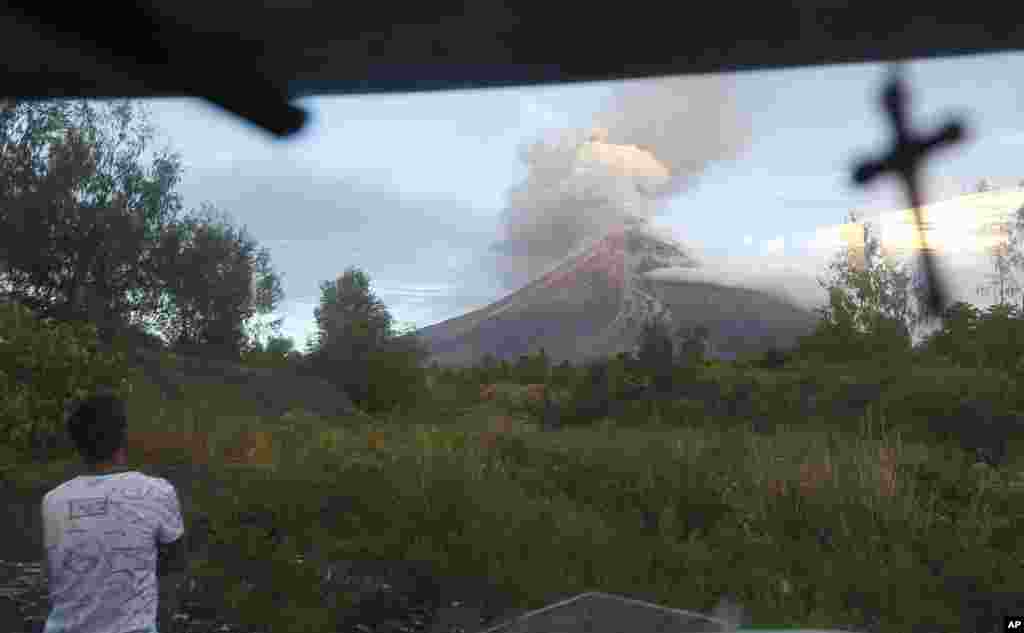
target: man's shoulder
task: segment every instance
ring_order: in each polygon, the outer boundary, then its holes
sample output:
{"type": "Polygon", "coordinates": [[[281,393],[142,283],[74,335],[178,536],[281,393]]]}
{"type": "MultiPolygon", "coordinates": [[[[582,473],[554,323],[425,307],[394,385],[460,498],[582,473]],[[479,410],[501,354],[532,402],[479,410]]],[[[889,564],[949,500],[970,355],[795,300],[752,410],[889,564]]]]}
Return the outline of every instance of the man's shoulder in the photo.
{"type": "Polygon", "coordinates": [[[67,480],[49,491],[43,496],[44,503],[67,495],[76,496],[86,493],[91,489],[100,489],[121,484],[128,483],[149,488],[155,488],[166,494],[176,491],[175,486],[165,478],[136,471],[130,471],[114,475],[96,478],[85,476],[80,476],[67,480]]]}
{"type": "Polygon", "coordinates": [[[136,481],[140,481],[148,483],[149,485],[161,487],[163,488],[174,489],[174,485],[168,480],[162,477],[141,472],[142,471],[131,471],[125,474],[126,479],[136,481]]]}
{"type": "Polygon", "coordinates": [[[160,497],[166,497],[177,496],[177,492],[176,488],[172,482],[165,478],[136,471],[131,471],[122,481],[131,483],[141,487],[145,487],[155,492],[160,497]]]}

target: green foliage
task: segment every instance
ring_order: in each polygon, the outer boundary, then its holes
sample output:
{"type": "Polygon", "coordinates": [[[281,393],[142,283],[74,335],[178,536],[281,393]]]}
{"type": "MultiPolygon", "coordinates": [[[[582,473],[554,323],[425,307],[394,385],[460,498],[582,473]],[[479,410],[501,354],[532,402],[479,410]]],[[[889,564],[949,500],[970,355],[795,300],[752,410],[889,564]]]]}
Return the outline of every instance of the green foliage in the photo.
{"type": "Polygon", "coordinates": [[[168,150],[150,151],[156,132],[142,108],[128,101],[103,102],[58,101],[37,103],[20,102],[0,115],[0,255],[5,296],[18,301],[43,318],[96,323],[100,339],[108,343],[117,331],[133,326],[150,333],[158,330],[166,342],[200,345],[200,351],[238,360],[238,353],[263,332],[256,316],[270,314],[282,296],[279,279],[270,266],[267,249],[257,252],[254,241],[213,215],[213,206],[202,205],[203,216],[178,218],[183,203],[177,189],[183,172],[180,156],[168,150]]]}
{"type": "Polygon", "coordinates": [[[680,343],[679,358],[679,362],[684,366],[691,366],[695,367],[703,364],[710,336],[710,331],[708,327],[704,326],[698,326],[691,329],[682,329],[677,333],[677,337],[680,343]]]}
{"type": "Polygon", "coordinates": [[[976,330],[978,350],[983,366],[1008,372],[1014,372],[1024,353],[1024,316],[1017,307],[1004,304],[992,305],[982,313],[976,330]]]}
{"type": "Polygon", "coordinates": [[[29,311],[16,303],[0,303],[0,404],[0,435],[4,442],[22,449],[36,450],[58,448],[68,449],[71,445],[64,440],[65,430],[62,426],[70,403],[102,387],[112,388],[122,395],[128,393],[132,381],[138,379],[138,374],[125,368],[123,356],[99,352],[95,325],[62,324],[49,320],[39,320],[29,311]]]}
{"type": "MultiPolygon", "coordinates": [[[[264,329],[256,317],[274,310],[283,296],[278,275],[270,268],[269,255],[265,248],[258,252],[256,242],[242,229],[235,229],[228,215],[209,205],[204,205],[200,213],[183,219],[169,234],[162,251],[163,269],[169,276],[164,288],[174,305],[174,311],[161,322],[161,328],[175,344],[189,347],[205,356],[237,360],[264,329]]],[[[277,320],[269,327],[276,331],[282,323],[277,320]]]]}
{"type": "Polygon", "coordinates": [[[963,302],[958,302],[948,308],[944,315],[942,327],[926,339],[922,346],[923,352],[934,358],[941,358],[961,367],[997,369],[1009,373],[1017,373],[1024,354],[1024,317],[1017,307],[1004,304],[996,304],[984,310],[963,302]]]}
{"type": "Polygon", "coordinates": [[[551,364],[545,350],[542,348],[535,353],[520,356],[513,370],[517,381],[521,384],[533,384],[546,383],[550,379],[551,373],[551,364]]]}
{"type": "Polygon", "coordinates": [[[593,361],[587,365],[584,376],[576,380],[570,388],[571,394],[563,421],[568,424],[575,425],[586,424],[609,416],[611,412],[611,378],[609,374],[609,363],[605,361],[593,361]]]}
{"type": "Polygon", "coordinates": [[[242,354],[242,362],[248,365],[259,367],[279,367],[296,364],[301,359],[301,355],[294,350],[294,340],[287,337],[270,337],[265,346],[257,341],[253,348],[242,354]]]}
{"type": "Polygon", "coordinates": [[[395,331],[392,318],[385,305],[371,290],[369,275],[356,268],[350,268],[334,282],[321,282],[321,305],[313,311],[319,328],[309,354],[309,366],[313,372],[343,389],[357,406],[369,412],[382,412],[415,405],[427,395],[426,376],[423,365],[428,355],[424,345],[413,332],[395,331]]]}
{"type": "Polygon", "coordinates": [[[782,369],[791,360],[791,355],[785,351],[776,348],[772,348],[765,352],[755,365],[763,369],[782,369]]]}
{"type": "Polygon", "coordinates": [[[140,161],[154,134],[141,111],[122,101],[97,105],[84,102],[57,101],[34,104],[19,102],[0,127],[5,180],[0,185],[0,198],[4,202],[0,216],[0,256],[6,261],[5,280],[11,289],[10,295],[43,317],[59,316],[63,321],[88,315],[89,321],[100,324],[101,337],[118,322],[127,322],[130,314],[149,314],[157,309],[154,282],[158,273],[146,255],[165,224],[173,221],[181,200],[173,191],[180,177],[180,160],[170,152],[155,152],[148,174],[140,161]]]}
{"type": "MultiPolygon", "coordinates": [[[[214,497],[217,501],[203,503],[203,520],[210,528],[210,556],[192,563],[190,573],[213,595],[223,596],[232,620],[249,627],[272,627],[276,629],[294,630],[297,622],[302,622],[302,630],[323,630],[337,624],[331,609],[324,603],[318,570],[310,565],[299,565],[294,558],[306,547],[297,539],[310,532],[309,525],[317,524],[317,499],[294,488],[286,493],[269,481],[261,480],[250,484],[263,491],[258,498],[214,497]],[[236,573],[224,574],[225,569],[232,569],[236,573]]],[[[342,595],[341,607],[351,606],[342,595]]]]}
{"type": "Polygon", "coordinates": [[[675,360],[674,343],[666,322],[656,319],[652,319],[643,325],[640,335],[637,356],[638,369],[650,378],[655,389],[662,392],[666,392],[672,389],[672,372],[675,360]]]}
{"type": "Polygon", "coordinates": [[[907,357],[911,348],[911,339],[905,323],[880,313],[868,314],[857,306],[849,294],[838,288],[831,288],[830,293],[830,302],[827,308],[822,309],[822,317],[812,334],[801,338],[797,352],[799,356],[812,362],[826,363],[867,361],[886,362],[899,357],[907,357]]]}
{"type": "Polygon", "coordinates": [[[415,336],[411,334],[393,338],[369,355],[365,367],[366,383],[369,387],[364,398],[360,403],[368,412],[381,412],[414,407],[425,402],[429,395],[426,385],[426,374],[420,366],[427,356],[425,348],[415,336]]]}
{"type": "MultiPolygon", "coordinates": [[[[190,493],[216,528],[215,545],[194,569],[232,621],[288,627],[286,618],[299,618],[321,630],[336,628],[341,611],[327,608],[311,565],[295,565],[291,556],[316,550],[329,559],[371,558],[424,561],[463,577],[484,577],[502,587],[529,587],[520,598],[523,609],[548,603],[552,596],[598,588],[709,611],[725,590],[738,596],[753,623],[829,628],[878,614],[885,630],[906,630],[907,623],[929,620],[941,630],[962,628],[977,608],[961,600],[964,588],[933,575],[930,566],[941,560],[947,575],[980,578],[972,602],[1022,582],[1013,515],[1017,499],[930,451],[917,467],[901,464],[899,503],[884,505],[857,486],[856,475],[873,464],[852,462],[864,437],[835,442],[828,450],[848,478],[808,500],[793,491],[775,500],[762,491],[761,480],[784,476],[794,485],[801,456],[826,459],[819,445],[803,445],[799,435],[755,438],[687,420],[710,413],[699,402],[680,399],[657,404],[659,417],[676,428],[664,436],[623,426],[609,442],[577,430],[557,443],[525,436],[499,439],[489,451],[472,450],[472,434],[461,431],[425,434],[406,451],[381,457],[319,457],[315,451],[276,481],[208,482],[190,493]],[[542,586],[522,579],[544,577],[542,586]],[[885,605],[895,595],[901,608],[885,605]]],[[[826,366],[805,377],[767,371],[701,370],[701,380],[716,380],[731,388],[743,380],[757,383],[757,398],[781,418],[784,398],[804,378],[834,385],[863,382],[866,366],[826,366]]],[[[895,390],[891,403],[906,401],[910,390],[933,386],[922,402],[943,391],[982,398],[1012,398],[1011,382],[995,387],[997,373],[932,371],[906,380],[906,391],[895,390]]],[[[577,382],[580,395],[619,372],[628,376],[624,357],[591,365],[577,382]]],[[[478,398],[479,375],[475,370],[439,370],[432,377],[466,384],[469,399],[478,398]]]]}
{"type": "MultiPolygon", "coordinates": [[[[878,362],[910,355],[912,330],[924,321],[919,309],[922,287],[915,283],[910,267],[884,255],[875,228],[869,223],[863,223],[864,239],[863,248],[849,247],[830,263],[827,277],[818,281],[829,292],[829,304],[819,310],[821,320],[812,334],[801,338],[798,349],[799,357],[816,362],[847,362],[871,359],[878,362]]],[[[848,221],[855,223],[859,220],[852,213],[848,221]]]]}
{"type": "Polygon", "coordinates": [[[1024,230],[1024,209],[1018,209],[1015,214],[987,223],[981,228],[982,232],[997,238],[987,249],[993,268],[992,272],[987,277],[987,282],[978,288],[979,295],[993,294],[998,305],[1005,305],[1009,299],[1019,296],[1023,290],[1013,274],[1014,268],[1020,268],[1024,263],[1024,253],[1021,249],[1022,228],[1024,230]]]}
{"type": "Polygon", "coordinates": [[[980,311],[973,305],[963,302],[956,302],[945,311],[942,328],[930,336],[925,342],[923,346],[927,351],[935,355],[946,358],[959,365],[967,367],[977,367],[980,360],[977,347],[977,330],[980,319],[980,311]]]}

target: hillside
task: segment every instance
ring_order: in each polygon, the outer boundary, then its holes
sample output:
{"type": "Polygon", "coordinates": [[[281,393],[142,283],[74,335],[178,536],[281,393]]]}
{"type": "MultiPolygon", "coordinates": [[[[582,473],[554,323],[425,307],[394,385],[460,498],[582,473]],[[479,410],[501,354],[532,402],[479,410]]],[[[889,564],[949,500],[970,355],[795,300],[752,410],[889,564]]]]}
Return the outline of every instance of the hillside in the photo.
{"type": "Polygon", "coordinates": [[[814,314],[768,292],[702,282],[651,279],[645,273],[664,268],[699,268],[699,262],[685,247],[638,224],[619,227],[565,259],[561,264],[519,290],[479,310],[422,329],[418,332],[429,345],[433,359],[444,365],[472,364],[489,353],[507,361],[543,348],[553,360],[578,362],[631,349],[642,324],[650,316],[667,316],[675,327],[707,326],[711,332],[713,349],[724,355],[763,351],[774,345],[785,347],[794,344],[797,336],[810,332],[816,319],[814,314]]]}

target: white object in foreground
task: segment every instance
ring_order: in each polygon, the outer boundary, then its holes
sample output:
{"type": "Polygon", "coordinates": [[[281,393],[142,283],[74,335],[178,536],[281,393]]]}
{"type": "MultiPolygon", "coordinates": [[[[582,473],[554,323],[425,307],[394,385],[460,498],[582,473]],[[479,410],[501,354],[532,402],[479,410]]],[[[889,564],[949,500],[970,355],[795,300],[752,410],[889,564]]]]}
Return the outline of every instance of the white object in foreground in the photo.
{"type": "MultiPolygon", "coordinates": [[[[744,633],[743,629],[737,629],[730,622],[699,613],[666,607],[621,596],[597,592],[588,592],[519,616],[512,620],[485,630],[480,633],[716,633],[721,632],[744,633]]],[[[758,633],[845,633],[840,631],[827,631],[807,629],[788,629],[776,631],[758,630],[758,633]]]]}

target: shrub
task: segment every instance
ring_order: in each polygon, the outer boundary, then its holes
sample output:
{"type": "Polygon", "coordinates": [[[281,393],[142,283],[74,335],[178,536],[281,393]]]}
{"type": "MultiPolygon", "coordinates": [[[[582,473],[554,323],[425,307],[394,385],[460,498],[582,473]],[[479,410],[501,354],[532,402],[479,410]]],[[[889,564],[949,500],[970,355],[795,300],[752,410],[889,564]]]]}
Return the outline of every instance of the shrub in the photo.
{"type": "Polygon", "coordinates": [[[100,388],[111,389],[123,397],[130,393],[131,382],[140,376],[126,365],[123,354],[100,352],[96,326],[79,323],[60,323],[49,319],[39,320],[26,308],[14,302],[0,304],[0,398],[0,438],[19,450],[30,450],[40,456],[45,453],[56,454],[70,454],[72,446],[65,436],[63,422],[74,399],[83,397],[100,388]]]}
{"type": "Polygon", "coordinates": [[[761,369],[783,369],[787,363],[791,361],[791,354],[783,350],[775,348],[771,348],[754,364],[761,369]]]}
{"type": "Polygon", "coordinates": [[[566,422],[570,424],[586,424],[610,416],[611,406],[609,375],[607,363],[601,362],[594,362],[588,367],[586,377],[573,387],[567,408],[566,422]]]}

